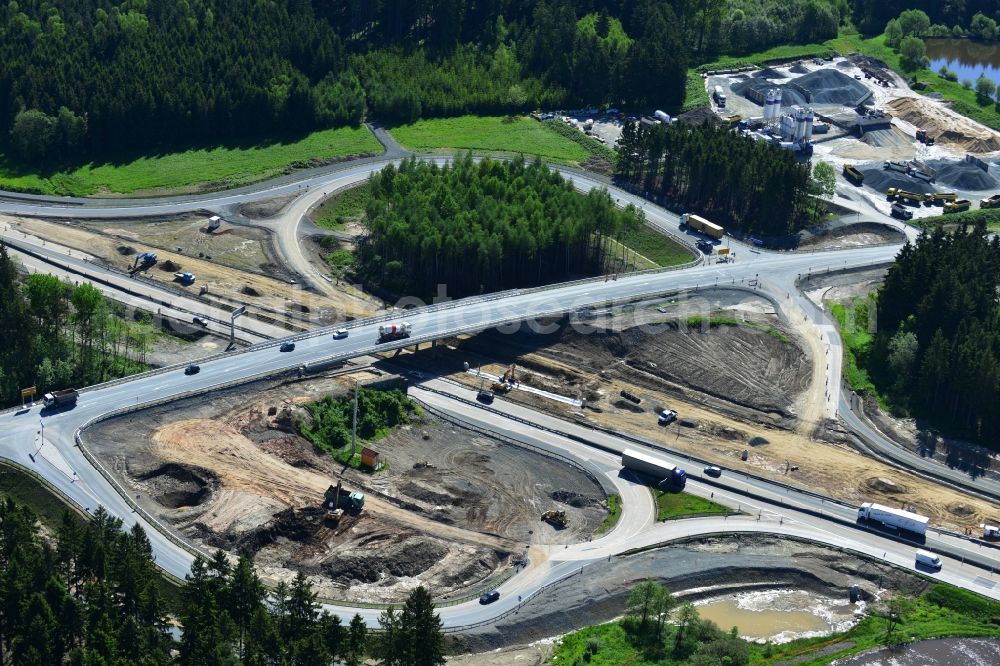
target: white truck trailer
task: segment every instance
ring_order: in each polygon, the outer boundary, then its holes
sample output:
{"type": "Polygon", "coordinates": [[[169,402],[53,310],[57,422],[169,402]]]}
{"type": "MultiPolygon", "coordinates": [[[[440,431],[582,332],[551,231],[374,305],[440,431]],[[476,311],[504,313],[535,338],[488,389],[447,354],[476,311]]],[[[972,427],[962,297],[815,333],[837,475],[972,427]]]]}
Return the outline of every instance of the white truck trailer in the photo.
{"type": "Polygon", "coordinates": [[[622,453],[622,464],[624,468],[643,474],[662,483],[666,481],[669,486],[676,488],[683,488],[686,482],[686,474],[684,469],[671,464],[667,461],[653,454],[626,448],[622,453]]]}
{"type": "Polygon", "coordinates": [[[918,514],[870,502],[866,502],[859,507],[857,516],[859,521],[872,521],[891,528],[906,530],[920,536],[925,535],[929,518],[918,514]]]}

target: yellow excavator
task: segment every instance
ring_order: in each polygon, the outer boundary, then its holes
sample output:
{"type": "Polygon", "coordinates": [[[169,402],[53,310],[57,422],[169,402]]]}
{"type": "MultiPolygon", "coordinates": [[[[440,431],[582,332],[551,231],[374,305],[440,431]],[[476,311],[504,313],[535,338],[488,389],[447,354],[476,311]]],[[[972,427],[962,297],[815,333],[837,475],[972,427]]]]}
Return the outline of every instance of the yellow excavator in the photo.
{"type": "Polygon", "coordinates": [[[567,527],[568,521],[565,510],[548,510],[541,514],[541,520],[549,523],[559,528],[567,527]]]}
{"type": "Polygon", "coordinates": [[[500,376],[499,381],[495,382],[491,385],[492,392],[496,394],[504,394],[510,391],[512,386],[515,382],[515,365],[511,364],[505,372],[500,376]]]}

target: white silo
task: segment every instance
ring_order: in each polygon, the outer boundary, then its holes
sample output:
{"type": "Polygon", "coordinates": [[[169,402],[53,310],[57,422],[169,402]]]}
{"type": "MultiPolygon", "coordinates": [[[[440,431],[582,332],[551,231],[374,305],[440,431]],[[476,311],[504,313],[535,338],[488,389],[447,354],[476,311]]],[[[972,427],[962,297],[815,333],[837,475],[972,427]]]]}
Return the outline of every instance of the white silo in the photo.
{"type": "Polygon", "coordinates": [[[779,118],[781,105],[781,91],[778,89],[772,89],[768,91],[767,98],[768,114],[767,112],[766,121],[773,122],[779,118]]]}
{"type": "Polygon", "coordinates": [[[791,137],[792,141],[800,141],[804,133],[804,109],[799,105],[794,105],[790,107],[791,114],[793,121],[793,131],[791,137]]]}
{"type": "Polygon", "coordinates": [[[812,108],[806,109],[805,122],[805,128],[803,140],[808,143],[812,141],[813,127],[815,116],[812,108]]]}
{"type": "Polygon", "coordinates": [[[786,138],[793,141],[795,137],[795,120],[793,116],[787,113],[780,116],[780,132],[783,138],[786,138]]]}

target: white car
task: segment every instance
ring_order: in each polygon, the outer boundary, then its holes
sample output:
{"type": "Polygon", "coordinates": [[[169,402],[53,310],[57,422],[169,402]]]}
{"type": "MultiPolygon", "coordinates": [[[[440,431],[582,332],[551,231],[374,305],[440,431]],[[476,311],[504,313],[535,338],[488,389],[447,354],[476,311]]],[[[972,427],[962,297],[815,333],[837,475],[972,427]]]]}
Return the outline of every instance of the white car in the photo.
{"type": "Polygon", "coordinates": [[[343,339],[348,337],[349,333],[348,329],[343,328],[336,330],[333,334],[333,339],[343,339]]]}

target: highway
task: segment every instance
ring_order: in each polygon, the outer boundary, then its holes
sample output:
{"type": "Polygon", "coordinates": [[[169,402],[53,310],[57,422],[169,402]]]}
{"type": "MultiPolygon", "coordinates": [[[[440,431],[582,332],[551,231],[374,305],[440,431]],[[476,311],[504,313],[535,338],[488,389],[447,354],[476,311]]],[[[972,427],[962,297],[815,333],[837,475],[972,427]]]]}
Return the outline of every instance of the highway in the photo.
{"type": "MultiPolygon", "coordinates": [[[[180,578],[189,570],[192,553],[155,526],[155,520],[135,508],[75,443],[78,431],[90,422],[120,410],[128,410],[268,374],[332,360],[341,360],[454,335],[525,322],[544,330],[538,318],[666,293],[729,286],[756,290],[775,301],[785,317],[800,316],[811,324],[830,355],[829,388],[822,415],[832,417],[848,414],[839,392],[841,343],[833,322],[795,287],[802,275],[885,264],[893,259],[900,246],[865,247],[818,253],[772,253],[730,241],[738,256],[736,263],[691,265],[682,269],[645,272],[465,299],[406,311],[405,318],[413,327],[413,338],[381,345],[377,340],[378,318],[351,323],[348,339],[333,340],[328,329],[297,335],[295,351],[281,353],[273,341],[204,361],[199,374],[186,377],[180,368],[170,368],[84,390],[75,409],[43,415],[38,408],[0,412],[0,455],[37,472],[80,506],[92,510],[100,504],[130,525],[138,520],[147,529],[159,567],[180,578]]],[[[417,392],[416,397],[485,429],[496,429],[536,445],[553,447],[605,472],[627,500],[621,524],[601,539],[554,552],[504,583],[501,600],[485,608],[473,602],[441,608],[442,619],[449,628],[491,620],[546,585],[587,565],[632,548],[683,536],[716,532],[762,531],[793,535],[857,551],[912,569],[914,547],[843,524],[852,510],[809,496],[791,495],[776,484],[725,474],[722,487],[693,480],[689,491],[709,494],[752,513],[744,517],[651,523],[651,500],[619,475],[615,452],[624,444],[608,435],[587,434],[601,449],[530,425],[548,423],[546,415],[521,413],[522,422],[503,420],[503,414],[476,408],[442,394],[417,392]],[[817,504],[829,517],[815,515],[817,504]]],[[[304,195],[290,207],[291,222],[279,227],[279,245],[287,260],[307,271],[308,261],[296,256],[298,215],[334,189],[358,182],[388,162],[375,160],[297,182],[251,188],[246,191],[171,201],[57,202],[28,197],[0,201],[0,212],[53,217],[130,217],[223,207],[285,194],[304,195]]],[[[997,554],[951,536],[932,536],[927,543],[946,553],[944,570],[935,577],[1000,599],[995,577],[962,561],[985,557],[995,563],[997,554]]],[[[934,474],[1000,497],[1000,485],[985,479],[970,481],[966,475],[921,459],[872,433],[886,455],[907,466],[930,465],[934,474]]],[[[668,230],[676,229],[676,217],[625,192],[611,188],[613,198],[642,205],[651,224],[668,230]]],[[[568,171],[579,189],[605,185],[600,181],[568,171]]],[[[374,627],[378,610],[366,609],[361,613],[374,627]]],[[[560,421],[550,428],[563,433],[576,426],[560,421]]],[[[319,285],[324,279],[314,271],[306,277],[319,285]]],[[[354,608],[335,608],[340,613],[354,613],[354,608]]]]}

